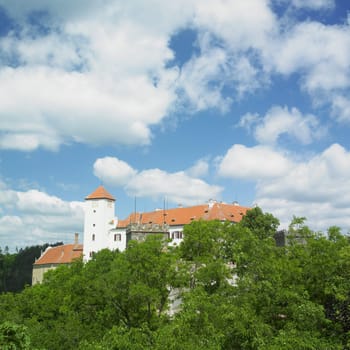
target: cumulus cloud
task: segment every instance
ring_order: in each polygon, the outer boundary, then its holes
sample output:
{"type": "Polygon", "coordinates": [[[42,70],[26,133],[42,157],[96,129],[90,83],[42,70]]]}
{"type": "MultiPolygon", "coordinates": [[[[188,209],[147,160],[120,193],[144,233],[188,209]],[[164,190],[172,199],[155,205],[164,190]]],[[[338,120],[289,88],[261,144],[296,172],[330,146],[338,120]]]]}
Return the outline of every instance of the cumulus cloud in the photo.
{"type": "Polygon", "coordinates": [[[161,92],[162,88],[156,88],[148,81],[146,77],[136,76],[114,84],[113,88],[108,86],[108,82],[96,77],[76,72],[62,72],[40,68],[12,69],[0,70],[0,129],[4,131],[0,136],[1,145],[5,148],[13,148],[16,144],[21,150],[24,146],[33,149],[39,145],[48,149],[57,148],[60,142],[78,142],[96,144],[133,144],[137,143],[146,144],[150,142],[151,131],[149,127],[161,120],[172,97],[166,90],[161,92]],[[19,144],[22,138],[23,144],[19,144]]]}
{"type": "Polygon", "coordinates": [[[216,36],[223,39],[231,48],[243,50],[251,48],[260,48],[265,45],[268,38],[275,30],[277,20],[269,5],[269,0],[263,0],[240,1],[232,0],[226,1],[222,0],[214,2],[208,0],[196,2],[196,14],[195,23],[198,27],[211,32],[216,36]]]}
{"type": "Polygon", "coordinates": [[[194,165],[188,169],[186,171],[187,174],[192,177],[202,177],[208,174],[209,166],[208,161],[207,161],[203,159],[199,159],[194,165]]]}
{"type": "Polygon", "coordinates": [[[0,220],[1,247],[9,246],[12,251],[16,247],[20,247],[48,243],[54,243],[60,241],[67,243],[73,242],[75,232],[82,232],[83,212],[83,203],[79,202],[67,202],[57,197],[38,190],[17,191],[4,187],[0,189],[0,211],[4,213],[0,220]]]}
{"type": "Polygon", "coordinates": [[[183,172],[170,173],[157,169],[151,169],[149,170],[142,171],[134,177],[127,186],[127,190],[131,193],[137,196],[142,197],[146,196],[156,198],[163,196],[175,203],[180,203],[186,205],[191,205],[205,202],[210,198],[217,198],[222,191],[221,187],[208,184],[202,180],[197,178],[191,178],[183,172]]]}
{"type": "Polygon", "coordinates": [[[318,120],[314,115],[310,114],[303,115],[298,109],[294,107],[290,109],[286,107],[274,106],[261,118],[256,114],[247,114],[242,117],[238,125],[254,131],[255,139],[261,144],[267,144],[272,145],[276,144],[281,136],[288,134],[303,144],[308,144],[324,135],[326,131],[323,126],[321,127],[318,120]]]}
{"type": "Polygon", "coordinates": [[[288,173],[293,166],[293,162],[288,159],[284,154],[278,152],[267,146],[261,146],[261,145],[250,148],[239,144],[234,144],[220,160],[218,167],[218,174],[223,177],[249,179],[258,180],[283,176],[288,173]]]}
{"type": "Polygon", "coordinates": [[[230,148],[219,164],[218,175],[235,179],[252,179],[256,181],[256,196],[254,202],[266,211],[270,212],[280,219],[283,228],[287,228],[293,216],[307,217],[308,223],[312,229],[325,232],[327,228],[333,225],[339,226],[346,232],[350,232],[350,210],[349,206],[350,196],[348,189],[350,185],[350,151],[338,144],[332,144],[321,153],[298,160],[292,159],[289,154],[282,155],[275,150],[264,146],[259,146],[248,148],[241,145],[235,145],[230,148]]]}
{"type": "MultiPolygon", "coordinates": [[[[0,58],[1,64],[0,75],[0,147],[4,149],[15,149],[31,151],[40,147],[55,151],[63,143],[79,142],[98,145],[105,144],[148,144],[151,139],[151,126],[160,123],[167,114],[168,109],[175,100],[174,82],[178,74],[176,69],[165,67],[166,62],[174,56],[168,45],[168,35],[183,20],[180,16],[183,12],[179,6],[175,11],[178,15],[170,15],[162,5],[160,10],[169,21],[163,23],[164,32],[153,26],[146,25],[146,20],[140,22],[132,14],[135,8],[116,1],[110,1],[97,7],[91,2],[86,3],[78,2],[74,5],[57,6],[57,2],[39,2],[23,2],[23,6],[13,6],[7,2],[2,4],[9,15],[17,20],[18,27],[0,40],[0,58]],[[40,19],[39,30],[27,17],[34,11],[45,13],[40,19]]],[[[145,15],[151,23],[154,15],[149,9],[145,15]]]]}
{"type": "Polygon", "coordinates": [[[238,98],[260,86],[261,68],[255,66],[254,55],[240,55],[248,50],[261,48],[268,40],[268,36],[275,27],[276,19],[267,1],[255,0],[250,2],[220,1],[214,5],[209,1],[178,1],[170,5],[156,0],[146,4],[141,0],[130,3],[109,0],[104,2],[80,1],[63,5],[56,2],[37,1],[33,2],[20,1],[20,6],[4,1],[0,3],[11,18],[16,21],[17,26],[0,39],[0,58],[2,65],[0,72],[0,148],[32,151],[40,147],[56,151],[62,143],[80,142],[97,145],[106,144],[147,144],[151,142],[151,127],[162,122],[171,108],[184,103],[195,111],[216,108],[226,112],[234,99],[223,92],[227,88],[234,88],[238,98]],[[171,36],[187,26],[194,28],[199,34],[199,53],[183,65],[182,69],[166,64],[175,56],[168,46],[171,36]],[[27,19],[34,12],[42,14],[38,23],[32,23],[27,19]],[[216,44],[223,39],[224,46],[216,44]]]}
{"type": "Polygon", "coordinates": [[[100,158],[96,160],[93,167],[94,169],[94,175],[100,179],[104,183],[109,184],[113,186],[123,186],[129,182],[131,178],[136,175],[137,171],[130,166],[130,165],[125,162],[114,157],[103,157],[105,158],[100,158]]]}
{"type": "Polygon", "coordinates": [[[137,171],[125,162],[116,158],[108,157],[95,160],[94,166],[94,172],[96,176],[107,184],[113,186],[123,186],[127,193],[131,196],[155,198],[166,198],[171,202],[176,204],[181,203],[185,205],[190,205],[202,203],[211,198],[218,198],[223,189],[215,185],[210,185],[203,180],[198,178],[206,173],[208,169],[208,165],[204,160],[200,160],[192,167],[186,171],[182,171],[171,173],[156,168],[139,171],[137,171]]]}
{"type": "MultiPolygon", "coordinates": [[[[194,112],[215,108],[226,113],[236,100],[270,83],[276,73],[284,75],[299,74],[302,87],[314,98],[332,105],[331,98],[320,99],[330,92],[347,89],[350,84],[350,44],[349,25],[327,25],[311,21],[285,24],[272,9],[270,0],[237,1],[181,0],[169,4],[159,0],[126,2],[116,0],[98,1],[76,1],[62,5],[56,1],[26,1],[12,2],[0,0],[0,4],[16,25],[0,38],[0,148],[32,151],[40,147],[56,151],[61,145],[76,142],[95,145],[116,144],[147,145],[152,141],[152,127],[163,122],[170,111],[184,106],[194,112]],[[175,53],[168,47],[172,37],[185,28],[192,28],[197,34],[197,51],[180,68],[172,60],[175,53]],[[37,23],[28,20],[33,13],[42,13],[37,23]]],[[[315,9],[329,8],[335,3],[330,0],[293,1],[293,7],[315,9]]],[[[343,104],[336,103],[332,109],[340,108],[343,104]]]]}
{"type": "Polygon", "coordinates": [[[231,100],[223,97],[222,92],[226,80],[228,59],[225,50],[217,48],[211,48],[210,50],[198,57],[194,57],[182,67],[179,88],[184,94],[193,112],[196,112],[210,108],[217,107],[223,112],[228,110],[231,100]],[[211,85],[215,81],[217,87],[213,89],[211,85]]]}
{"type": "Polygon", "coordinates": [[[304,203],[313,202],[330,202],[337,206],[343,206],[350,200],[350,196],[346,194],[346,189],[350,182],[350,154],[341,145],[334,144],[320,154],[315,156],[306,162],[295,163],[288,173],[272,182],[266,181],[261,188],[258,189],[258,196],[267,196],[275,198],[280,196],[304,203]]]}
{"type": "Polygon", "coordinates": [[[335,119],[341,122],[350,122],[350,100],[344,96],[340,95],[336,95],[332,100],[332,114],[335,119]]]}
{"type": "Polygon", "coordinates": [[[349,87],[350,81],[350,65],[349,61],[350,53],[350,33],[349,25],[337,26],[326,25],[316,22],[303,22],[295,25],[292,29],[285,32],[275,43],[275,49],[278,55],[275,55],[271,49],[268,58],[274,64],[274,68],[280,73],[288,75],[299,71],[303,77],[303,86],[311,95],[319,91],[331,91],[335,89],[343,89],[349,87]]]}

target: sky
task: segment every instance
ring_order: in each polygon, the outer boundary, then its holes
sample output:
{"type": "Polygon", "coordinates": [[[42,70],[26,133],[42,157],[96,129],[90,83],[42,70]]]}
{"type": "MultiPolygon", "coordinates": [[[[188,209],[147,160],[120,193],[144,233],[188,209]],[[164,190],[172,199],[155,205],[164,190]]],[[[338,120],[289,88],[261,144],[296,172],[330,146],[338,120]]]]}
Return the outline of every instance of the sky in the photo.
{"type": "Polygon", "coordinates": [[[350,3],[346,0],[135,0],[131,1],[113,0],[0,0],[0,247],[8,246],[12,250],[27,246],[60,241],[71,244],[77,231],[82,242],[84,198],[102,184],[116,199],[116,216],[122,219],[135,210],[143,212],[157,208],[196,205],[212,199],[228,203],[238,201],[242,206],[257,206],[279,218],[282,228],[286,228],[294,216],[305,217],[311,229],[324,232],[331,226],[339,226],[346,235],[350,230],[350,3]]]}

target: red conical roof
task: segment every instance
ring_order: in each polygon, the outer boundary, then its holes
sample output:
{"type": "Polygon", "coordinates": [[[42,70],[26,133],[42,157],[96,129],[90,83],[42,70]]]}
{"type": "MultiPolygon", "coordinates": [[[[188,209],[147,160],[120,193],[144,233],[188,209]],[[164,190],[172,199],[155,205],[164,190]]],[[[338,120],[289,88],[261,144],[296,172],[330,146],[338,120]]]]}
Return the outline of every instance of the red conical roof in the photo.
{"type": "Polygon", "coordinates": [[[85,198],[86,200],[95,199],[107,199],[115,201],[115,198],[108,192],[105,189],[101,184],[97,189],[85,198]]]}

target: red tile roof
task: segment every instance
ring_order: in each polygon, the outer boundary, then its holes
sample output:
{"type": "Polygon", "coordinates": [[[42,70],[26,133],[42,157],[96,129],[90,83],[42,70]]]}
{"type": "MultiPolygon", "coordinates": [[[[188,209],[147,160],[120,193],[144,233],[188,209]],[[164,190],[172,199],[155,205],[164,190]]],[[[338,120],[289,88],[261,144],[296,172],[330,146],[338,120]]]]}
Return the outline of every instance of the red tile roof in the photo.
{"type": "Polygon", "coordinates": [[[107,199],[115,201],[115,198],[108,192],[106,190],[101,184],[97,189],[85,198],[86,200],[93,199],[107,199]]]}
{"type": "Polygon", "coordinates": [[[57,264],[66,264],[70,263],[75,259],[81,257],[83,253],[83,244],[67,244],[63,245],[54,247],[48,247],[38,260],[34,264],[34,265],[57,264]]]}
{"type": "Polygon", "coordinates": [[[162,210],[162,209],[151,212],[141,213],[132,213],[124,220],[119,220],[117,228],[123,228],[132,223],[138,223],[145,224],[149,223],[158,224],[163,224],[165,223],[171,226],[183,225],[188,224],[194,220],[219,220],[223,221],[227,220],[233,222],[239,222],[250,208],[248,207],[244,207],[233,204],[229,204],[217,202],[189,207],[184,207],[162,210]]]}

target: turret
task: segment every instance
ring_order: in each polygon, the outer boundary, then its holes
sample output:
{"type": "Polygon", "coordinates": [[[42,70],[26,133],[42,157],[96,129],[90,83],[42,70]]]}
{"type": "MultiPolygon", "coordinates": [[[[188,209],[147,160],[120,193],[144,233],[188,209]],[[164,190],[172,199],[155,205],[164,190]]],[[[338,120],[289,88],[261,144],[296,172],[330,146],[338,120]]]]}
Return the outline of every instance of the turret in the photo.
{"type": "Polygon", "coordinates": [[[112,248],[109,246],[110,238],[110,230],[114,228],[115,212],[115,198],[105,190],[105,188],[101,185],[93,192],[85,198],[85,208],[84,231],[84,250],[83,252],[85,261],[89,260],[92,256],[93,253],[105,248],[112,248]]]}

